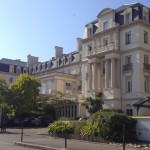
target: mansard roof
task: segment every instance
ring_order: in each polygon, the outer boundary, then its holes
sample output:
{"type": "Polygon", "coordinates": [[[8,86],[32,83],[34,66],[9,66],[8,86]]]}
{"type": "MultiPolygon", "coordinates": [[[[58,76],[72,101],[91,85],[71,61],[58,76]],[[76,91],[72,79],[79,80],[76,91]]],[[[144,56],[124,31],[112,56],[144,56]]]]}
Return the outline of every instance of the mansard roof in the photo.
{"type": "Polygon", "coordinates": [[[114,10],[117,12],[121,11],[128,8],[129,7],[135,6],[136,5],[141,6],[145,6],[143,4],[136,2],[134,3],[126,4],[121,6],[114,10]]]}
{"type": "Polygon", "coordinates": [[[113,12],[115,11],[111,8],[106,8],[101,11],[100,12],[97,16],[97,18],[101,17],[101,16],[106,14],[107,13],[113,12]]]}
{"type": "Polygon", "coordinates": [[[0,61],[0,63],[11,65],[19,66],[26,67],[27,67],[27,63],[19,60],[15,60],[4,58],[3,57],[0,61]]]}

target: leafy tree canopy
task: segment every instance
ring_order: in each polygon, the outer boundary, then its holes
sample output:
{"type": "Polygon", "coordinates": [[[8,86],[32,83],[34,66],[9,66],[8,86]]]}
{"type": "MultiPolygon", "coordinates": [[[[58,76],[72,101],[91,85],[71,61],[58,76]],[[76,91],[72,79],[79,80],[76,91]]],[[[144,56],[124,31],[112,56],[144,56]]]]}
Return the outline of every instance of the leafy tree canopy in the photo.
{"type": "Polygon", "coordinates": [[[22,74],[17,78],[16,82],[12,83],[9,87],[9,102],[13,107],[15,110],[17,114],[21,114],[27,112],[31,112],[34,108],[36,106],[36,102],[37,98],[39,95],[39,88],[41,84],[40,83],[39,79],[35,77],[31,76],[30,76],[27,74],[22,74]]]}
{"type": "Polygon", "coordinates": [[[0,102],[1,102],[5,99],[7,88],[5,78],[4,80],[1,76],[0,78],[0,102]]]}
{"type": "Polygon", "coordinates": [[[40,94],[38,98],[39,104],[41,108],[41,110],[45,112],[45,113],[49,113],[54,110],[58,109],[62,106],[69,104],[72,104],[76,102],[72,101],[70,95],[68,95],[58,91],[53,91],[53,93],[49,94],[40,94]]]}
{"type": "Polygon", "coordinates": [[[90,114],[93,114],[97,112],[98,111],[102,110],[103,106],[102,95],[101,91],[100,93],[96,93],[96,97],[95,98],[89,97],[87,97],[85,103],[82,105],[85,105],[85,107],[90,114]]]}

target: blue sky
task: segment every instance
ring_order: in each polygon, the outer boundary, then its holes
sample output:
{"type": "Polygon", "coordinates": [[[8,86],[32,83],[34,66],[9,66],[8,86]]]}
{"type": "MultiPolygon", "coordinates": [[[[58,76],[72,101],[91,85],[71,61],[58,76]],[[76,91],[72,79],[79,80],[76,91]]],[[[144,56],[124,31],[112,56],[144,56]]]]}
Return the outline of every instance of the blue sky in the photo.
{"type": "Polygon", "coordinates": [[[39,61],[43,62],[48,60],[54,57],[55,53],[54,46],[60,46],[64,48],[64,53],[68,53],[76,50],[76,37],[83,37],[84,30],[84,26],[91,21],[96,19],[97,14],[104,8],[109,7],[114,9],[119,7],[124,4],[139,2],[149,7],[150,7],[150,0],[135,0],[137,1],[129,0],[0,0],[0,58],[19,59],[26,62],[28,54],[39,57],[39,61]]]}

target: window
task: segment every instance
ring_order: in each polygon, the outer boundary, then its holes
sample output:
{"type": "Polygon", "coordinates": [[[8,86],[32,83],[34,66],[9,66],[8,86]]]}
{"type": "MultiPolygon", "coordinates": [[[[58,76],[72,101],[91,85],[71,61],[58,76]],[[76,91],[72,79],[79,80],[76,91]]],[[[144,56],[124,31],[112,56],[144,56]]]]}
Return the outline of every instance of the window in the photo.
{"type": "Polygon", "coordinates": [[[14,66],[10,66],[9,71],[11,72],[9,73],[14,73],[14,66]]]}
{"type": "Polygon", "coordinates": [[[21,72],[21,68],[19,67],[17,67],[17,74],[20,74],[21,72]]]}
{"type": "Polygon", "coordinates": [[[144,43],[146,43],[147,45],[148,41],[148,32],[146,31],[144,31],[144,43]]]}
{"type": "Polygon", "coordinates": [[[130,116],[134,115],[133,114],[133,110],[131,109],[126,109],[126,114],[130,116]]]}
{"type": "Polygon", "coordinates": [[[127,24],[128,23],[130,22],[130,13],[127,13],[125,17],[127,19],[125,20],[127,24]]]}
{"type": "Polygon", "coordinates": [[[148,20],[148,13],[147,12],[143,12],[143,20],[147,22],[148,20]]]}
{"type": "Polygon", "coordinates": [[[92,28],[89,28],[88,31],[88,36],[89,38],[92,34],[92,28]]]}
{"type": "Polygon", "coordinates": [[[148,55],[144,55],[144,64],[149,64],[149,60],[148,55]]]}
{"type": "Polygon", "coordinates": [[[132,81],[131,77],[127,77],[126,80],[126,92],[128,93],[132,92],[132,81]]]}
{"type": "Polygon", "coordinates": [[[88,51],[91,51],[92,49],[92,45],[88,45],[88,51]]]}
{"type": "Polygon", "coordinates": [[[103,30],[107,29],[108,27],[108,21],[104,21],[106,22],[103,22],[103,30]]]}
{"type": "Polygon", "coordinates": [[[131,44],[131,32],[127,32],[125,35],[125,44],[128,45],[126,44],[131,44]]]}
{"type": "Polygon", "coordinates": [[[71,83],[66,83],[66,88],[67,90],[71,90],[71,83]]]}
{"type": "Polygon", "coordinates": [[[149,77],[145,77],[144,88],[145,86],[145,92],[149,92],[149,77]]]}
{"type": "Polygon", "coordinates": [[[108,38],[104,38],[106,39],[103,39],[103,45],[106,46],[108,45],[108,38]]]}
{"type": "Polygon", "coordinates": [[[131,64],[131,55],[129,55],[125,57],[125,64],[131,64]]]}
{"type": "Polygon", "coordinates": [[[105,61],[103,61],[103,74],[105,74],[105,61]]]}

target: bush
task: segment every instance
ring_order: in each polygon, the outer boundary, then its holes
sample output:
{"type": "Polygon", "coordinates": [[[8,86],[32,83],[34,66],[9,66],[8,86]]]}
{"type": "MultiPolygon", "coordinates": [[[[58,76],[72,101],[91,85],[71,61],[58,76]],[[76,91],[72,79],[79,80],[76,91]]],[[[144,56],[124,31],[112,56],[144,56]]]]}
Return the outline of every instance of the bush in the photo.
{"type": "Polygon", "coordinates": [[[123,123],[125,127],[125,137],[127,142],[132,141],[136,139],[136,132],[135,128],[136,124],[136,120],[128,116],[123,114],[116,113],[112,116],[111,117],[109,121],[110,135],[110,139],[114,140],[112,141],[120,142],[122,141],[123,133],[123,123]]]}
{"type": "Polygon", "coordinates": [[[80,134],[83,127],[86,126],[86,122],[84,121],[80,121],[82,122],[76,122],[75,125],[74,134],[80,134]]]}
{"type": "Polygon", "coordinates": [[[81,133],[79,133],[83,136],[90,136],[88,135],[98,136],[99,134],[99,128],[98,123],[94,123],[94,124],[90,122],[87,122],[86,125],[87,126],[85,126],[81,129],[81,133]]]}
{"type": "Polygon", "coordinates": [[[74,128],[75,126],[69,123],[67,123],[60,121],[55,121],[55,122],[49,125],[48,128],[48,133],[61,134],[67,133],[68,134],[73,134],[74,132],[74,128]]]}
{"type": "MultiPolygon", "coordinates": [[[[118,113],[114,111],[110,111],[106,112],[105,111],[103,112],[98,112],[89,117],[91,118],[90,119],[93,124],[97,124],[97,127],[95,127],[99,129],[95,129],[94,126],[92,128],[90,125],[86,125],[88,126],[84,128],[84,133],[90,134],[93,135],[93,131],[94,129],[98,131],[99,132],[94,132],[105,139],[108,139],[112,141],[118,142],[122,142],[123,130],[123,122],[125,125],[125,133],[126,141],[132,141],[136,138],[136,134],[135,129],[136,123],[135,119],[132,118],[126,115],[119,113],[118,113]]],[[[83,134],[82,132],[81,134],[83,134]]]]}

